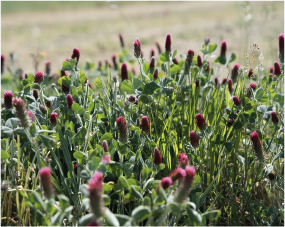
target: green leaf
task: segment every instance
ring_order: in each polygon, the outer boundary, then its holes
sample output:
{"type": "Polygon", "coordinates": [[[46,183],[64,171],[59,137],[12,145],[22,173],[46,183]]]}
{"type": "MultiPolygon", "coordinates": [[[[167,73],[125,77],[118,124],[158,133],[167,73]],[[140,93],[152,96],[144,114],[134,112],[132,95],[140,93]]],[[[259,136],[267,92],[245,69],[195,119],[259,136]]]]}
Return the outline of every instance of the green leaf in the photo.
{"type": "Polygon", "coordinates": [[[97,77],[96,80],[96,86],[99,88],[103,88],[103,86],[100,78],[97,77]]]}
{"type": "Polygon", "coordinates": [[[261,114],[264,114],[267,108],[267,106],[265,105],[261,105],[257,107],[257,112],[261,114]]]}
{"type": "Polygon", "coordinates": [[[87,155],[80,151],[77,151],[73,153],[73,157],[77,159],[82,159],[84,157],[88,158],[87,157],[87,155]]]}
{"type": "Polygon", "coordinates": [[[230,152],[234,146],[234,142],[229,141],[225,143],[225,146],[228,152],[230,152]]]}
{"type": "Polygon", "coordinates": [[[135,78],[132,79],[133,89],[138,89],[142,84],[140,79],[135,77],[135,78]]]}
{"type": "Polygon", "coordinates": [[[4,126],[2,126],[1,129],[1,135],[3,138],[7,138],[11,136],[13,134],[13,130],[11,128],[4,126]]]}
{"type": "Polygon", "coordinates": [[[162,66],[161,67],[162,71],[167,72],[167,68],[165,63],[164,63],[160,65],[162,66]]]}
{"type": "Polygon", "coordinates": [[[131,81],[129,80],[124,80],[121,84],[121,90],[123,94],[124,90],[127,94],[133,94],[134,92],[133,86],[131,81]]]}
{"type": "Polygon", "coordinates": [[[41,197],[38,192],[34,191],[33,193],[33,197],[35,200],[35,201],[39,203],[44,211],[46,211],[46,205],[43,201],[41,197]]]}
{"type": "Polygon", "coordinates": [[[79,114],[84,114],[85,112],[85,111],[84,107],[80,106],[77,113],[77,114],[81,115],[79,114]]]}
{"type": "Polygon", "coordinates": [[[141,191],[142,191],[140,187],[138,186],[131,185],[131,190],[130,194],[135,197],[138,198],[143,199],[143,197],[141,193],[141,191]]]}
{"type": "Polygon", "coordinates": [[[233,62],[236,58],[236,55],[233,53],[232,52],[228,60],[229,63],[233,62]]]}
{"type": "Polygon", "coordinates": [[[160,56],[160,60],[163,62],[169,62],[170,60],[169,53],[165,52],[163,53],[161,53],[160,56]]]}
{"type": "Polygon", "coordinates": [[[169,205],[171,210],[174,214],[179,215],[181,211],[179,204],[175,202],[170,202],[169,205]]]}
{"type": "Polygon", "coordinates": [[[65,76],[63,77],[62,78],[62,83],[67,87],[69,87],[71,85],[71,81],[70,77],[65,76]]]}
{"type": "Polygon", "coordinates": [[[141,102],[146,104],[150,103],[149,98],[145,95],[143,95],[139,97],[139,101],[141,101],[141,102]]]}
{"type": "Polygon", "coordinates": [[[110,141],[114,138],[113,137],[111,133],[106,133],[101,137],[100,142],[102,142],[104,140],[110,141]]]}
{"type": "Polygon", "coordinates": [[[130,220],[130,217],[126,215],[119,214],[115,214],[116,217],[119,222],[120,226],[123,226],[126,222],[130,220]]]}
{"type": "Polygon", "coordinates": [[[264,92],[264,90],[261,86],[260,88],[258,88],[255,94],[255,98],[256,100],[260,100],[263,96],[264,92]]]}
{"type": "Polygon", "coordinates": [[[84,216],[79,219],[78,226],[87,226],[88,223],[95,219],[94,215],[95,214],[92,213],[88,214],[84,216]]]}
{"type": "Polygon", "coordinates": [[[153,81],[145,85],[143,92],[144,94],[148,95],[152,95],[156,89],[157,90],[159,87],[160,89],[160,85],[159,85],[153,81]]]}
{"type": "Polygon", "coordinates": [[[5,151],[1,151],[1,160],[5,160],[9,158],[11,156],[5,151]]]}
{"type": "Polygon", "coordinates": [[[221,215],[221,211],[219,210],[215,210],[207,212],[202,215],[204,219],[205,218],[207,220],[215,220],[221,215]]]}
{"type": "Polygon", "coordinates": [[[177,54],[177,49],[175,49],[171,57],[173,60],[177,54]]]}
{"type": "Polygon", "coordinates": [[[115,215],[107,208],[105,208],[105,212],[104,217],[107,223],[108,223],[107,226],[109,225],[112,226],[119,226],[120,224],[115,215]]]}
{"type": "Polygon", "coordinates": [[[189,206],[188,208],[187,206],[186,212],[187,210],[187,214],[190,220],[193,224],[191,225],[200,225],[202,221],[202,217],[201,216],[197,211],[193,209],[189,206]]]}
{"type": "Polygon", "coordinates": [[[42,141],[47,148],[51,148],[56,147],[57,143],[56,140],[55,140],[49,136],[41,134],[40,137],[42,141]]]}
{"type": "Polygon", "coordinates": [[[104,205],[106,206],[110,205],[111,201],[110,197],[108,195],[104,194],[101,196],[103,197],[104,205]]]}
{"type": "Polygon", "coordinates": [[[71,66],[70,62],[66,61],[63,61],[62,68],[63,71],[72,71],[72,66],[71,66]]]}
{"type": "Polygon", "coordinates": [[[84,72],[80,71],[80,75],[79,78],[80,84],[83,84],[84,83],[86,79],[86,74],[85,76],[84,72]]]}
{"type": "Polygon", "coordinates": [[[125,177],[124,176],[120,176],[118,180],[119,185],[125,188],[125,189],[129,189],[129,186],[127,181],[125,177]]]}
{"type": "Polygon", "coordinates": [[[281,150],[280,152],[275,155],[271,163],[272,166],[274,162],[280,158],[283,158],[284,156],[284,150],[281,150]]]}
{"type": "Polygon", "coordinates": [[[149,63],[145,62],[143,65],[143,71],[146,73],[144,74],[148,74],[149,68],[150,67],[149,63]]]}
{"type": "Polygon", "coordinates": [[[227,60],[225,56],[218,56],[220,57],[216,58],[214,62],[219,63],[224,65],[224,63],[225,65],[227,60]]]}
{"type": "Polygon", "coordinates": [[[139,206],[133,210],[131,216],[136,222],[140,222],[144,220],[150,216],[151,212],[151,210],[147,207],[141,205],[139,206]]]}
{"type": "Polygon", "coordinates": [[[72,109],[75,114],[77,114],[77,113],[79,109],[79,104],[77,103],[73,103],[72,105],[72,109]]]}
{"type": "Polygon", "coordinates": [[[210,43],[207,47],[207,53],[209,54],[216,50],[217,46],[217,44],[214,44],[210,43]]]}

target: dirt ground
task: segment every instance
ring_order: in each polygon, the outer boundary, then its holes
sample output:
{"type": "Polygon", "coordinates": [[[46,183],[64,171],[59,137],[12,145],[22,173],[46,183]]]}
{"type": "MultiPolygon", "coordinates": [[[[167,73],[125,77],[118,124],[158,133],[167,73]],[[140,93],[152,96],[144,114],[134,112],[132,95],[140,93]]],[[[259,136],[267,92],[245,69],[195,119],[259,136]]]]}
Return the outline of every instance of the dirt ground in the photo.
{"type": "Polygon", "coordinates": [[[8,57],[11,51],[17,56],[16,65],[22,68],[25,73],[35,73],[31,54],[44,51],[47,55],[40,64],[39,69],[44,70],[44,61],[50,61],[52,65],[52,71],[57,71],[61,68],[62,62],[65,58],[70,57],[74,47],[80,48],[81,54],[79,67],[83,68],[88,58],[97,65],[99,61],[111,60],[112,55],[117,53],[121,50],[119,41],[118,32],[123,35],[126,47],[132,52],[133,48],[133,41],[138,37],[142,43],[142,49],[147,60],[150,58],[150,49],[155,48],[156,56],[158,56],[154,41],[158,41],[163,49],[167,32],[172,34],[172,49],[178,49],[178,54],[185,54],[189,48],[195,50],[195,55],[203,53],[199,50],[206,37],[210,37],[212,43],[217,43],[218,47],[214,54],[219,55],[220,49],[220,44],[223,39],[227,40],[228,48],[228,53],[235,52],[238,58],[235,62],[244,65],[245,63],[242,58],[246,50],[249,51],[249,46],[254,43],[258,44],[264,55],[264,65],[267,69],[277,59],[278,41],[278,34],[284,33],[284,2],[133,2],[113,4],[108,3],[95,5],[88,4],[84,8],[84,1],[78,8],[70,7],[66,4],[57,9],[49,9],[43,5],[34,9],[30,1],[30,8],[11,10],[2,4],[1,11],[1,52],[8,57]]]}

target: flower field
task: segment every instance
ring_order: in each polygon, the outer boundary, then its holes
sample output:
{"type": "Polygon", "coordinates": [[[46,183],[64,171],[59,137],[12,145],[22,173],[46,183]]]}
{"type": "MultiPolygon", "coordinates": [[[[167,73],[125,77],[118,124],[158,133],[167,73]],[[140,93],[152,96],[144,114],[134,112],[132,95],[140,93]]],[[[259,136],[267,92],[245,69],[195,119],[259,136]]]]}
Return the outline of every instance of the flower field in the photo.
{"type": "MultiPolygon", "coordinates": [[[[156,42],[156,54],[152,51],[150,60],[143,55],[143,43],[139,38],[133,41],[133,50],[127,49],[122,33],[117,36],[121,51],[112,57],[112,62],[97,64],[87,61],[84,68],[78,68],[83,53],[77,48],[70,49],[70,57],[63,59],[59,73],[51,73],[51,62],[46,62],[45,70],[32,73],[11,70],[7,62],[8,56],[1,55],[1,75],[14,85],[14,90],[4,92],[1,114],[1,225],[48,226],[165,226],[255,225],[280,226],[284,224],[284,33],[276,34],[275,46],[278,51],[274,56],[263,56],[258,44],[252,44],[244,54],[245,65],[236,62],[237,55],[228,51],[226,39],[219,44],[209,38],[202,41],[200,50],[189,49],[185,52],[171,48],[175,40],[169,32],[163,44],[156,42]],[[269,58],[272,64],[264,65],[264,58],[269,58]],[[13,75],[12,79],[6,78],[9,73],[13,75]],[[214,59],[210,57],[214,53],[218,56],[214,59]]],[[[41,56],[35,56],[35,69],[41,56]]]]}

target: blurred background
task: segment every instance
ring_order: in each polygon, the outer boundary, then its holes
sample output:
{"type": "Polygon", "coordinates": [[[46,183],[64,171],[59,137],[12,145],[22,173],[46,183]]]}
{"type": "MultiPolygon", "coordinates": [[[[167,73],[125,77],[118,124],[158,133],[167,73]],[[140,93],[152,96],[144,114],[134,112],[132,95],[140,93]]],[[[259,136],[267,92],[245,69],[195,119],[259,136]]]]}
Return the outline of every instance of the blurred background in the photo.
{"type": "Polygon", "coordinates": [[[111,64],[113,54],[117,54],[121,49],[118,33],[121,33],[124,39],[125,47],[133,54],[133,42],[138,37],[142,44],[142,49],[146,61],[150,61],[150,49],[155,48],[155,57],[159,54],[154,42],[158,41],[164,51],[165,38],[167,33],[172,33],[172,50],[178,49],[178,60],[181,60],[180,54],[186,54],[189,49],[194,49],[195,55],[202,54],[200,50],[205,38],[210,38],[212,43],[217,43],[218,47],[213,54],[217,55],[210,60],[211,64],[220,53],[220,44],[223,39],[227,40],[228,54],[234,52],[237,56],[235,63],[246,65],[244,58],[245,52],[250,50],[251,44],[257,44],[264,55],[264,67],[272,66],[277,59],[278,41],[278,35],[284,32],[284,2],[265,1],[259,2],[205,2],[194,2],[190,1],[178,2],[58,2],[51,1],[42,2],[25,2],[1,1],[1,53],[6,56],[6,61],[8,66],[10,53],[14,53],[15,61],[14,65],[23,69],[24,73],[35,73],[34,61],[31,54],[41,54],[43,58],[39,64],[38,70],[45,71],[45,61],[50,61],[52,72],[58,72],[62,65],[62,61],[71,56],[74,47],[79,48],[81,55],[79,63],[79,68],[83,69],[88,59],[97,65],[100,60],[103,64],[107,59],[111,64]]]}

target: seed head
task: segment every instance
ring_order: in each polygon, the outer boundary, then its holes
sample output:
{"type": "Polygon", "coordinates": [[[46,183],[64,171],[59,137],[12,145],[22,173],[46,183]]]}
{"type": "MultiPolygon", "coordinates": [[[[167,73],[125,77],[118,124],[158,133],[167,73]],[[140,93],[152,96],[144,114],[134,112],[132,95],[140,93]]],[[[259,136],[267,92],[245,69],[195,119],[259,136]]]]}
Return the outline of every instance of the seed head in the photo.
{"type": "Polygon", "coordinates": [[[239,65],[240,64],[235,64],[231,72],[231,78],[235,84],[236,81],[237,82],[238,77],[239,65]]]}
{"type": "Polygon", "coordinates": [[[259,136],[259,135],[255,130],[254,132],[250,134],[251,140],[253,144],[253,149],[255,153],[256,159],[261,160],[263,160],[264,156],[264,155],[261,142],[259,136]]]}
{"type": "Polygon", "coordinates": [[[128,77],[128,75],[127,64],[125,63],[123,63],[121,67],[121,77],[122,81],[130,79],[128,77]]]}
{"type": "Polygon", "coordinates": [[[105,140],[102,142],[102,146],[104,150],[104,152],[109,152],[108,149],[108,144],[106,140],[105,140]]]}
{"type": "Polygon", "coordinates": [[[161,52],[162,53],[160,45],[158,42],[155,42],[155,44],[158,50],[160,56],[161,52]]]}
{"type": "Polygon", "coordinates": [[[179,152],[178,159],[178,167],[180,167],[184,169],[185,169],[185,167],[189,164],[188,157],[186,154],[180,153],[179,152]]]}
{"type": "Polygon", "coordinates": [[[274,73],[277,77],[278,76],[280,75],[282,71],[281,72],[280,64],[278,62],[274,62],[274,73]]]}
{"type": "Polygon", "coordinates": [[[160,165],[162,162],[162,157],[159,149],[157,148],[154,149],[153,163],[156,165],[160,165]]]}
{"type": "Polygon", "coordinates": [[[74,47],[73,52],[71,56],[72,59],[75,59],[76,57],[76,64],[77,66],[80,56],[80,52],[78,48],[75,48],[74,47]]]}
{"type": "Polygon", "coordinates": [[[104,158],[101,159],[101,163],[106,164],[104,165],[108,165],[109,164],[111,159],[110,160],[110,155],[106,155],[102,157],[104,158]]]}
{"type": "Polygon", "coordinates": [[[142,132],[146,132],[144,133],[149,134],[150,130],[150,128],[149,121],[147,116],[142,116],[141,124],[142,132]]]}
{"type": "Polygon", "coordinates": [[[232,79],[229,79],[228,82],[228,87],[230,94],[233,90],[233,83],[232,79]]]}
{"type": "Polygon", "coordinates": [[[156,67],[153,73],[153,76],[154,80],[158,79],[158,68],[156,67]]]}
{"type": "Polygon", "coordinates": [[[165,177],[161,179],[161,183],[160,183],[163,188],[164,189],[165,189],[169,188],[172,184],[172,179],[169,177],[165,177]]]}
{"type": "Polygon", "coordinates": [[[95,216],[95,218],[100,218],[103,214],[102,208],[103,208],[102,190],[103,186],[102,184],[103,178],[103,174],[100,172],[95,172],[89,182],[89,192],[90,206],[92,211],[95,216]]]}
{"type": "Polygon", "coordinates": [[[184,178],[186,175],[186,173],[184,169],[180,168],[176,168],[175,170],[170,173],[169,178],[170,176],[173,182],[174,182],[179,179],[184,178]]]}
{"type": "Polygon", "coordinates": [[[13,95],[12,91],[5,91],[4,94],[4,105],[6,109],[11,109],[13,105],[12,100],[13,102],[13,95]]]}
{"type": "Polygon", "coordinates": [[[198,67],[202,67],[203,65],[202,59],[200,55],[198,55],[197,58],[197,65],[198,67]]]}
{"type": "Polygon", "coordinates": [[[124,41],[122,36],[120,32],[119,34],[119,36],[121,47],[122,48],[124,48],[124,41]]]}
{"type": "Polygon", "coordinates": [[[70,110],[72,107],[73,102],[74,104],[74,100],[71,94],[68,94],[66,97],[67,105],[70,110]]]}
{"type": "Polygon", "coordinates": [[[40,111],[44,114],[48,113],[47,112],[47,110],[44,105],[40,104],[39,107],[40,111]]]}
{"type": "Polygon", "coordinates": [[[235,121],[235,119],[233,118],[229,118],[227,122],[227,126],[230,127],[232,126],[235,121]]]}
{"type": "Polygon", "coordinates": [[[127,143],[128,139],[128,130],[125,119],[121,116],[120,117],[116,119],[116,122],[118,126],[119,130],[119,141],[122,143],[127,143]]]}
{"type": "Polygon", "coordinates": [[[273,124],[277,125],[279,123],[279,119],[275,111],[272,111],[271,114],[271,119],[273,123],[273,124]]]}
{"type": "Polygon", "coordinates": [[[56,126],[57,122],[58,117],[59,118],[57,113],[56,112],[52,112],[50,115],[50,121],[51,125],[56,126]]]}
{"type": "Polygon", "coordinates": [[[45,64],[45,72],[48,76],[51,72],[51,62],[47,61],[45,64]]]}
{"type": "Polygon", "coordinates": [[[188,75],[189,74],[191,65],[193,60],[194,52],[193,50],[189,49],[188,52],[187,57],[184,63],[184,74],[188,75]]]}
{"type": "Polygon", "coordinates": [[[255,91],[256,89],[256,85],[257,87],[256,83],[250,83],[250,87],[255,91]]]}
{"type": "Polygon", "coordinates": [[[134,56],[137,58],[139,58],[141,53],[141,41],[140,43],[139,39],[136,39],[134,42],[134,56]]]}
{"type": "Polygon", "coordinates": [[[118,79],[118,75],[113,75],[112,78],[113,82],[116,83],[117,83],[118,79]]]}
{"type": "Polygon", "coordinates": [[[282,63],[284,63],[284,35],[282,32],[281,35],[280,33],[278,37],[279,39],[279,61],[282,63]]]}
{"type": "Polygon", "coordinates": [[[43,72],[39,71],[35,74],[34,79],[34,83],[42,83],[44,81],[44,77],[43,72]]]}
{"type": "Polygon", "coordinates": [[[226,57],[227,44],[225,40],[224,39],[221,43],[221,54],[219,55],[226,57]]]}
{"type": "Polygon", "coordinates": [[[33,95],[36,101],[39,97],[39,93],[37,89],[33,89],[33,95]]]}
{"type": "Polygon", "coordinates": [[[24,102],[21,98],[14,98],[12,102],[13,102],[13,106],[14,106],[16,110],[16,114],[17,116],[20,120],[21,126],[24,128],[29,128],[31,124],[31,120],[27,112],[25,103],[24,102]]]}
{"type": "Polygon", "coordinates": [[[54,191],[54,187],[51,180],[51,173],[50,168],[46,167],[42,168],[41,168],[39,172],[41,181],[41,185],[43,189],[45,196],[47,199],[51,199],[54,198],[55,193],[54,191]]]}
{"type": "Polygon", "coordinates": [[[155,66],[155,57],[153,57],[155,56],[151,57],[150,66],[150,68],[154,68],[155,66]]]}
{"type": "Polygon", "coordinates": [[[201,113],[197,114],[196,115],[196,123],[199,129],[202,131],[206,129],[208,127],[203,116],[203,114],[199,114],[201,113]]]}
{"type": "Polygon", "coordinates": [[[190,133],[190,139],[191,145],[195,148],[199,147],[199,138],[195,131],[193,129],[190,133]]]}
{"type": "Polygon", "coordinates": [[[237,106],[243,105],[242,104],[242,103],[240,99],[236,96],[234,96],[233,99],[234,104],[237,106]]]}
{"type": "Polygon", "coordinates": [[[166,36],[165,49],[166,52],[171,52],[171,35],[169,32],[166,36]]]}

